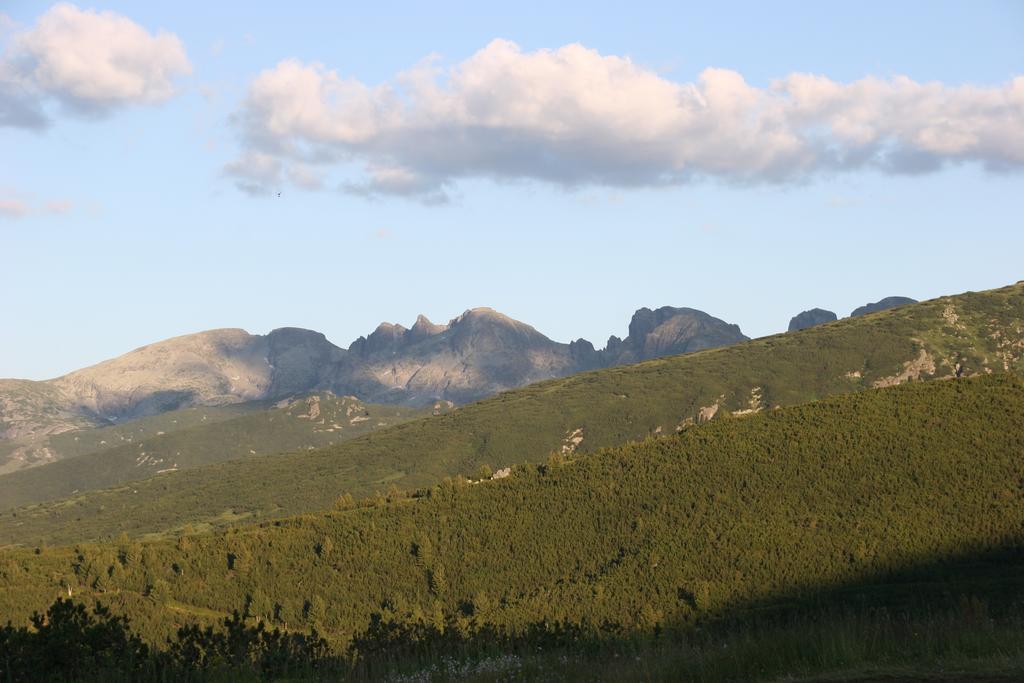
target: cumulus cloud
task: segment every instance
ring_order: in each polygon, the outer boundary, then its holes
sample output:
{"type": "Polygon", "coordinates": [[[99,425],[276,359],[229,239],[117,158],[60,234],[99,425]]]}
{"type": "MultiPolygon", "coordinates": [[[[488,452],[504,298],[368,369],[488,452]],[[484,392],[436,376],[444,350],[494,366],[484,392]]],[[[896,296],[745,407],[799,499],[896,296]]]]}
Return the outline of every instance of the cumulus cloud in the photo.
{"type": "Polygon", "coordinates": [[[14,30],[0,59],[0,126],[40,128],[47,124],[43,106],[51,98],[60,102],[65,109],[80,115],[99,116],[125,105],[162,102],[175,94],[174,79],[190,72],[191,68],[181,41],[173,34],[162,31],[153,34],[126,17],[110,12],[82,10],[71,4],[58,3],[41,16],[35,25],[25,30],[14,30]]]}
{"type": "MultiPolygon", "coordinates": [[[[510,41],[496,40],[462,62],[444,69],[433,56],[384,84],[369,85],[317,63],[288,59],[256,76],[234,120],[242,132],[244,152],[268,155],[287,167],[295,163],[342,168],[363,167],[361,177],[342,182],[341,190],[362,195],[401,195],[442,202],[459,178],[540,180],[571,188],[589,185],[619,187],[672,185],[710,177],[735,182],[798,182],[820,174],[867,168],[893,173],[924,173],[952,163],[977,162],[994,171],[1024,167],[1024,76],[996,86],[952,86],[900,77],[840,83],[816,74],[792,74],[763,87],[752,86],[735,70],[708,68],[693,83],[670,80],[628,58],[602,54],[578,44],[526,53],[510,41]]],[[[240,176],[243,187],[252,178],[240,176]]]]}
{"type": "Polygon", "coordinates": [[[42,104],[35,91],[16,82],[4,79],[4,72],[0,66],[0,127],[11,127],[35,130],[43,130],[48,126],[49,121],[42,108],[42,104]]]}
{"type": "Polygon", "coordinates": [[[282,174],[283,164],[279,159],[269,154],[258,152],[249,152],[224,167],[224,174],[234,178],[238,188],[247,193],[254,196],[267,195],[277,190],[282,184],[282,174]]]}

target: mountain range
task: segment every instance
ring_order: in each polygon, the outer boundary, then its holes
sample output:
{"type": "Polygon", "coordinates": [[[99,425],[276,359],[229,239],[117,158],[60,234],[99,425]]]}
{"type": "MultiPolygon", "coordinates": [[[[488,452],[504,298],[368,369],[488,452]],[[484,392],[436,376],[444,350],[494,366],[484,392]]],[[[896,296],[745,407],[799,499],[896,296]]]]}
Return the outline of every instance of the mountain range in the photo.
{"type": "Polygon", "coordinates": [[[271,639],[312,629],[326,637],[315,651],[334,653],[335,660],[288,661],[279,673],[378,681],[390,673],[441,671],[422,656],[443,657],[445,671],[467,672],[493,653],[529,651],[535,663],[514,672],[551,671],[579,680],[859,680],[825,673],[870,670],[877,660],[917,673],[919,661],[959,671],[957,652],[971,652],[971,667],[1017,674],[1003,662],[1020,660],[1021,549],[1020,414],[1024,399],[1024,281],[1008,287],[935,299],[841,319],[818,308],[795,318],[790,332],[729,345],[730,325],[685,309],[640,310],[624,340],[612,339],[601,351],[584,342],[560,345],[494,311],[474,310],[444,326],[419,318],[411,329],[387,324],[343,351],[313,331],[287,329],[260,336],[224,329],[163,342],[49,383],[27,383],[39,399],[76,391],[100,419],[200,400],[214,402],[46,437],[65,459],[0,476],[0,614],[22,630],[0,629],[0,644],[40,643],[1,662],[48,661],[70,601],[54,603],[43,622],[30,616],[58,596],[104,605],[97,618],[128,619],[142,643],[166,648],[152,664],[186,652],[185,668],[224,661],[219,642],[248,655],[243,628],[271,639]],[[538,382],[463,406],[439,400],[421,407],[402,404],[471,369],[463,386],[579,367],[596,369],[538,382]],[[304,388],[343,380],[348,388],[388,398],[388,406],[304,388]],[[851,644],[833,660],[836,642],[851,644]]]}
{"type": "MultiPolygon", "coordinates": [[[[245,448],[229,461],[193,453],[191,463],[178,459],[179,446],[170,447],[174,431],[155,438],[134,435],[132,447],[149,455],[169,453],[181,468],[142,480],[126,449],[86,455],[3,476],[16,508],[0,514],[0,544],[67,543],[120,535],[143,536],[180,533],[183,528],[204,529],[244,520],[262,521],[324,509],[346,493],[359,501],[396,485],[408,491],[488,465],[496,470],[521,462],[543,462],[552,453],[580,454],[681,430],[729,415],[744,416],[839,394],[914,381],[1024,370],[1024,282],[1000,289],[952,296],[718,348],[607,368],[539,382],[433,416],[403,422],[341,442],[338,434],[311,433],[297,426],[310,421],[289,417],[289,452],[253,456],[245,448]],[[312,438],[332,442],[309,451],[312,438]],[[90,471],[110,469],[102,478],[90,471]]],[[[181,435],[193,445],[231,442],[215,427],[181,435]]],[[[122,424],[131,429],[150,421],[186,420],[187,410],[122,424]]],[[[59,435],[66,440],[90,431],[59,435]]],[[[218,423],[228,430],[237,420],[218,423]]],[[[308,424],[314,431],[331,425],[308,424]]]]}
{"type": "MultiPolygon", "coordinates": [[[[789,332],[797,331],[818,325],[836,321],[839,317],[832,311],[819,308],[813,308],[799,313],[790,320],[788,327],[789,332]]],[[[890,296],[875,302],[866,304],[855,309],[851,312],[850,317],[857,317],[906,305],[917,303],[915,299],[899,296],[890,296]]]]}
{"type": "MultiPolygon", "coordinates": [[[[373,403],[426,407],[440,400],[463,404],[542,380],[661,357],[726,346],[748,340],[739,327],[695,309],[667,307],[640,309],[633,314],[625,339],[612,335],[602,350],[583,338],[567,344],[553,341],[530,326],[488,308],[473,308],[445,324],[435,324],[421,314],[410,328],[386,322],[345,349],[332,344],[321,332],[289,327],[276,329],[265,335],[254,335],[240,329],[215,329],[161,341],[49,381],[0,380],[0,474],[63,459],[69,449],[55,447],[53,436],[76,430],[106,426],[193,406],[224,406],[276,400],[324,391],[373,403]]],[[[790,323],[791,331],[837,319],[831,312],[815,309],[797,315],[790,323]]],[[[890,297],[855,310],[853,317],[914,302],[906,297],[890,297]]]]}
{"type": "MultiPolygon", "coordinates": [[[[120,367],[159,384],[169,368],[224,405],[187,407],[94,429],[51,435],[67,459],[0,476],[0,614],[19,625],[57,596],[109,606],[109,614],[128,617],[142,640],[156,647],[188,629],[215,644],[214,623],[224,623],[232,639],[246,628],[317,629],[328,648],[379,680],[385,671],[412,671],[425,649],[471,658],[498,651],[549,652],[535,670],[551,670],[570,644],[582,653],[623,643],[626,662],[660,661],[657,678],[644,663],[596,677],[606,664],[585,659],[583,680],[676,680],[684,670],[706,681],[820,679],[801,662],[846,672],[858,660],[822,658],[837,643],[887,643],[884,662],[903,652],[952,668],[950,653],[968,651],[997,668],[1010,654],[1020,660],[1021,547],[1020,414],[1024,399],[1024,281],[1001,289],[963,294],[818,324],[808,315],[810,328],[714,348],[547,379],[460,407],[439,400],[425,407],[372,404],[324,390],[275,400],[250,398],[333,380],[337,371],[420,354],[443,367],[459,349],[475,362],[537,341],[530,328],[478,312],[441,327],[420,319],[417,332],[391,325],[341,351],[309,331],[283,330],[262,337],[221,331],[191,338],[177,363],[160,343],[120,367]],[[703,656],[729,657],[711,679],[703,656]],[[474,341],[475,357],[457,345],[460,332],[474,341]],[[235,353],[203,351],[227,338],[235,353]],[[750,656],[751,636],[770,657],[750,656]]],[[[627,338],[597,350],[577,342],[568,356],[578,366],[611,364],[662,352],[703,323],[667,310],[639,312],[627,338]]],[[[88,389],[100,374],[91,368],[64,382],[88,389]]],[[[6,628],[0,642],[22,643],[37,632],[6,628]]],[[[69,602],[52,607],[46,624],[56,624],[69,602]]],[[[82,392],[100,404],[114,394],[82,392]]]]}
{"type": "Polygon", "coordinates": [[[488,308],[474,308],[441,326],[420,315],[411,328],[383,322],[370,335],[356,339],[347,350],[334,345],[320,332],[295,328],[279,328],[266,335],[254,335],[240,329],[218,329],[182,336],[151,344],[110,360],[48,381],[0,380],[0,438],[26,440],[85,427],[100,426],[195,405],[216,405],[281,398],[323,390],[371,402],[423,406],[441,399],[463,404],[540,380],[561,377],[581,371],[721,346],[746,340],[739,327],[694,309],[665,307],[654,310],[643,308],[634,313],[626,339],[612,337],[601,351],[584,339],[567,344],[553,341],[530,326],[488,308]]]}

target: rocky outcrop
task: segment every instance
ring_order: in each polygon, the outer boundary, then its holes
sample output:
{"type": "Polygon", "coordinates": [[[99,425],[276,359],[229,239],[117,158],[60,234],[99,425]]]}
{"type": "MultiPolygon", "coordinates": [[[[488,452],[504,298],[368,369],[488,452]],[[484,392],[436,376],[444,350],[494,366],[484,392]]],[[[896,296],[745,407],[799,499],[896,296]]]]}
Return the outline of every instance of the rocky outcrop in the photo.
{"type": "MultiPolygon", "coordinates": [[[[909,381],[920,379],[924,375],[934,375],[936,371],[936,366],[934,361],[930,354],[924,349],[920,349],[918,356],[914,359],[906,361],[902,371],[892,376],[881,378],[872,383],[875,388],[894,386],[909,381]]],[[[959,376],[959,369],[957,369],[957,376],[959,376]]]]}
{"type": "Polygon", "coordinates": [[[406,339],[411,343],[419,342],[442,333],[448,329],[448,325],[433,324],[426,316],[421,314],[417,318],[413,326],[405,334],[406,339]]]}
{"type": "Polygon", "coordinates": [[[570,345],[554,342],[531,327],[488,308],[477,308],[466,311],[446,325],[435,325],[421,316],[409,331],[397,326],[387,326],[387,343],[370,343],[376,333],[364,341],[356,340],[334,381],[367,401],[419,404],[439,399],[463,403],[543,379],[563,376],[576,371],[579,365],[570,345]]]}
{"type": "Polygon", "coordinates": [[[856,308],[850,315],[852,317],[857,317],[909,304],[917,303],[916,299],[898,296],[885,297],[879,301],[856,308]]]}
{"type": "Polygon", "coordinates": [[[599,367],[601,362],[601,356],[592,343],[585,339],[580,338],[569,343],[569,352],[575,366],[581,371],[594,368],[599,367]]]}
{"type": "Polygon", "coordinates": [[[623,341],[612,336],[603,352],[602,365],[626,364],[663,356],[680,354],[724,346],[748,340],[737,325],[728,323],[701,311],[688,308],[675,308],[666,306],[653,310],[643,307],[634,314],[629,325],[629,334],[623,341]]]}
{"type": "Polygon", "coordinates": [[[789,323],[788,331],[792,332],[835,321],[838,319],[834,312],[819,308],[814,308],[802,312],[792,318],[789,323]]]}
{"type": "Polygon", "coordinates": [[[405,345],[405,334],[407,330],[401,325],[383,322],[368,337],[360,337],[350,345],[350,353],[360,357],[368,357],[383,354],[394,355],[405,345]]]}
{"type": "Polygon", "coordinates": [[[266,335],[267,351],[267,360],[272,370],[270,383],[265,398],[273,398],[306,392],[329,386],[334,367],[342,361],[347,352],[328,341],[322,333],[299,328],[279,328],[266,335]]]}
{"type": "Polygon", "coordinates": [[[19,440],[36,438],[73,430],[105,425],[107,421],[87,410],[83,410],[68,399],[60,389],[49,382],[11,379],[0,380],[0,439],[19,440]]]}

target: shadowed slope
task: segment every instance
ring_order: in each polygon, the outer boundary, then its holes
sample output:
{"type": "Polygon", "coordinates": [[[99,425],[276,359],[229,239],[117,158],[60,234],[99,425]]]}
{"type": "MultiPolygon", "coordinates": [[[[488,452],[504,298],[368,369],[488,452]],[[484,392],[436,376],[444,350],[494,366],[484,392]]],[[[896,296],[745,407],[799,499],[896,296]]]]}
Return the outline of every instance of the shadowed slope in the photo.
{"type": "Polygon", "coordinates": [[[368,508],[309,516],[150,544],[116,543],[6,553],[0,568],[0,612],[19,620],[67,589],[84,599],[98,593],[131,616],[147,638],[158,641],[183,620],[204,619],[248,603],[252,615],[301,627],[314,624],[340,645],[365,628],[374,614],[412,624],[451,617],[522,633],[537,624],[615,625],[608,633],[628,634],[729,616],[763,605],[850,604],[841,591],[858,593],[881,605],[909,605],[918,584],[935,596],[944,594],[1019,595],[1024,499],[1019,458],[1024,442],[1024,383],[1012,375],[911,384],[838,397],[743,418],[718,420],[682,433],[538,466],[518,468],[508,478],[476,484],[447,482],[411,500],[397,496],[368,508]]]}

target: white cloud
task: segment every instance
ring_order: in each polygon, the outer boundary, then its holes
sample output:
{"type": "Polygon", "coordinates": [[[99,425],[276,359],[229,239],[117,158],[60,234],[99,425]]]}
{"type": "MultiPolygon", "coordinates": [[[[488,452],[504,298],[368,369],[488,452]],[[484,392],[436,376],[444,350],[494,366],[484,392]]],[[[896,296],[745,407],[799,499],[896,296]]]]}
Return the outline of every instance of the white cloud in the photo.
{"type": "Polygon", "coordinates": [[[12,127],[35,130],[41,130],[47,127],[49,122],[42,108],[42,103],[36,93],[30,88],[22,84],[5,79],[4,67],[0,63],[0,127],[12,127]]]}
{"type": "Polygon", "coordinates": [[[8,15],[6,13],[0,12],[0,38],[4,37],[6,34],[15,30],[17,23],[8,15]]]}
{"type": "Polygon", "coordinates": [[[0,216],[8,218],[21,218],[29,213],[30,209],[26,203],[19,199],[13,198],[0,198],[0,216]]]}
{"type": "Polygon", "coordinates": [[[120,106],[161,102],[175,94],[174,78],[192,71],[182,43],[174,34],[159,31],[154,34],[127,18],[114,13],[80,9],[71,4],[58,3],[43,14],[31,28],[14,32],[0,61],[0,125],[36,128],[44,126],[43,103],[52,97],[77,114],[102,115],[120,106]]]}
{"type": "Polygon", "coordinates": [[[268,195],[278,189],[282,183],[282,162],[272,155],[259,152],[249,152],[240,158],[224,166],[224,174],[234,178],[237,186],[243,191],[254,196],[268,195]]]}
{"type": "Polygon", "coordinates": [[[669,185],[708,177],[734,182],[794,182],[821,174],[868,167],[894,173],[921,173],[950,163],[976,162],[998,171],[1024,167],[1024,76],[997,86],[948,86],[941,83],[917,83],[905,77],[886,79],[868,78],[845,84],[818,75],[792,74],[764,88],[752,86],[737,71],[707,68],[694,82],[673,81],[624,57],[603,55],[578,44],[526,53],[509,41],[495,40],[466,60],[444,70],[433,56],[384,85],[368,85],[318,64],[288,59],[256,76],[236,117],[246,151],[270,155],[286,166],[295,163],[347,168],[352,162],[364,166],[363,178],[341,183],[344,191],[366,195],[395,194],[442,201],[448,188],[461,178],[524,179],[545,181],[568,187],[591,185],[618,187],[669,185]]]}
{"type": "Polygon", "coordinates": [[[323,180],[321,175],[318,170],[313,168],[308,165],[299,163],[292,163],[288,169],[288,178],[291,183],[298,187],[308,190],[318,190],[323,188],[323,180]]]}
{"type": "Polygon", "coordinates": [[[444,188],[445,182],[441,179],[423,175],[402,166],[378,166],[371,164],[366,169],[367,180],[359,182],[350,182],[342,183],[339,189],[348,194],[370,198],[386,195],[395,195],[414,196],[424,203],[433,205],[446,204],[450,200],[444,188]]]}
{"type": "Polygon", "coordinates": [[[57,200],[50,200],[44,203],[42,207],[42,212],[50,214],[60,214],[60,215],[68,213],[74,208],[74,204],[72,201],[65,199],[59,199],[57,200]]]}
{"type": "Polygon", "coordinates": [[[74,203],[67,199],[54,199],[43,201],[36,201],[31,197],[10,189],[0,190],[0,218],[17,219],[32,216],[66,214],[74,209],[74,203]]]}

